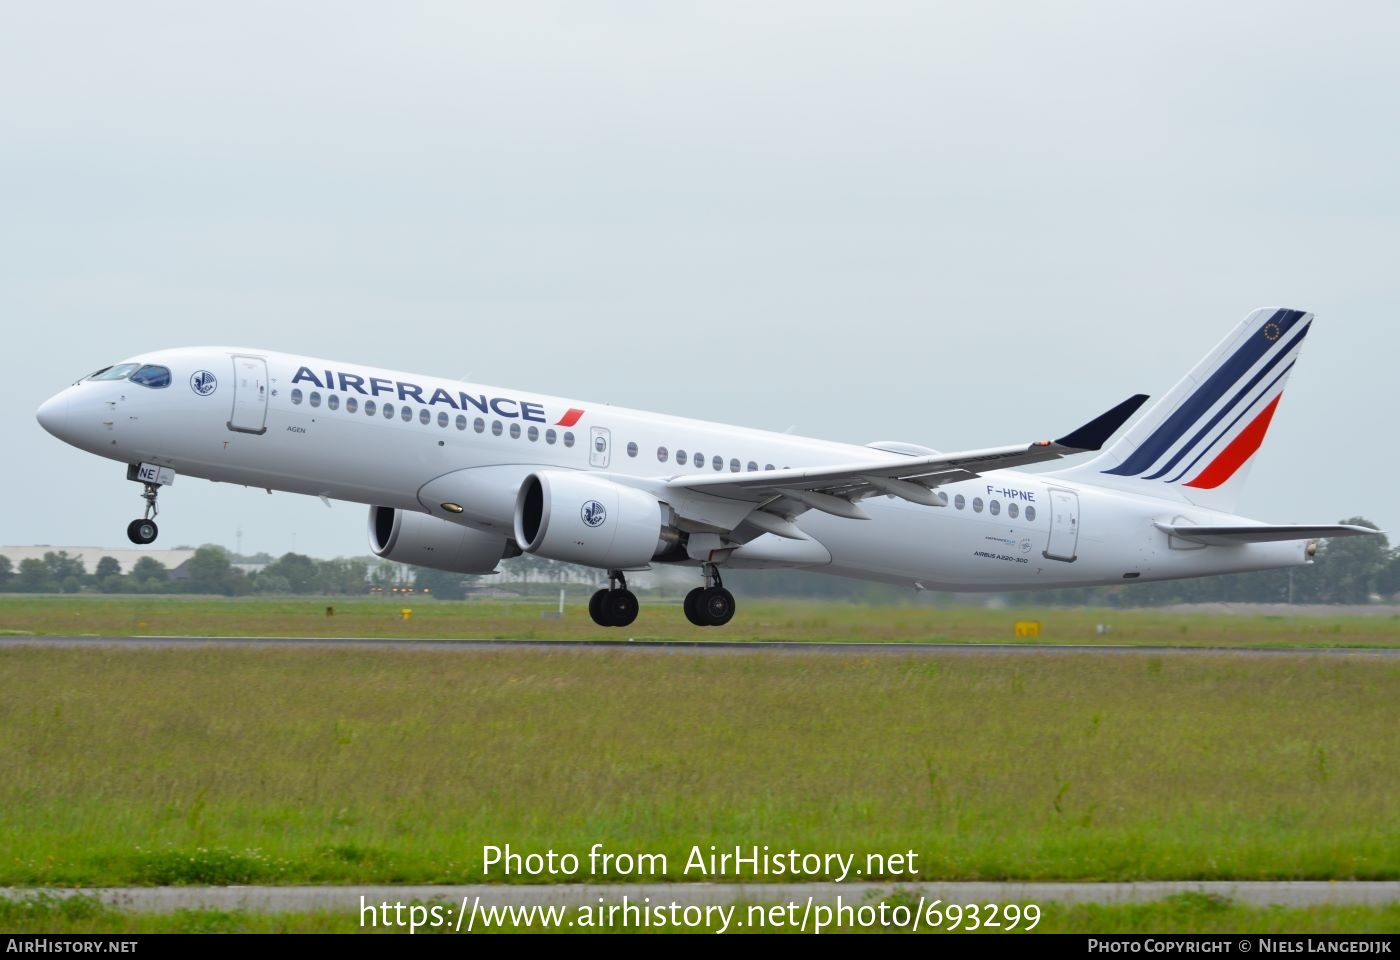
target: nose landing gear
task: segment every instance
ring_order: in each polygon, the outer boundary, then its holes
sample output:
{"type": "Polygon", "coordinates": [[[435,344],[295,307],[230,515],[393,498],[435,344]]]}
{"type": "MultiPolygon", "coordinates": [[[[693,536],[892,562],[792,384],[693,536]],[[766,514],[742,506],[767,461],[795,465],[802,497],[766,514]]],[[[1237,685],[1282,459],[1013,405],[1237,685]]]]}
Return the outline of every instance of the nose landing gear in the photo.
{"type": "Polygon", "coordinates": [[[154,542],[158,534],[158,527],[153,518],[158,514],[157,499],[160,484],[144,481],[142,497],[146,503],[143,518],[131,521],[127,529],[127,536],[133,544],[144,545],[154,542]]]}

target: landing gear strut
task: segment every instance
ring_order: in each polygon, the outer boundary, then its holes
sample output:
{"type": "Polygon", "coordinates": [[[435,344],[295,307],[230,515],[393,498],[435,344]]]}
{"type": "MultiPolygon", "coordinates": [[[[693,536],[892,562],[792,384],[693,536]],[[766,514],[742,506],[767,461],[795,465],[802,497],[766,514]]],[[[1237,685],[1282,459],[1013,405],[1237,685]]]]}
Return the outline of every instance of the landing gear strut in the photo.
{"type": "Polygon", "coordinates": [[[684,602],[684,609],[687,619],[696,626],[720,626],[729,622],[735,611],[735,601],[733,595],[724,587],[717,567],[712,563],[701,564],[706,586],[695,588],[686,595],[684,602]]]}
{"type": "Polygon", "coordinates": [[[127,532],[128,537],[133,544],[144,545],[154,542],[158,534],[158,528],[153,518],[158,514],[157,501],[159,484],[144,481],[142,497],[146,503],[143,518],[134,520],[128,525],[127,532]]]}
{"type": "Polygon", "coordinates": [[[639,603],[636,597],[627,587],[624,574],[619,570],[609,570],[609,587],[595,592],[589,600],[589,613],[594,622],[601,626],[622,627],[627,626],[634,622],[639,611],[639,603]]]}

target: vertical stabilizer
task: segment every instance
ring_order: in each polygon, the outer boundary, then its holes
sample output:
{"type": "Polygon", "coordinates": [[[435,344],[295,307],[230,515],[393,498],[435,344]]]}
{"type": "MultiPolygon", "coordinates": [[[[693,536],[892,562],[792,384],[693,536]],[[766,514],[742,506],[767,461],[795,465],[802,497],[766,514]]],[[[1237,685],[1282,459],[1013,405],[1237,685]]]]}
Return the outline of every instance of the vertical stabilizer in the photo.
{"type": "Polygon", "coordinates": [[[1269,308],[1254,311],[1118,440],[1091,461],[1057,472],[1053,475],[1089,484],[1120,488],[1159,497],[1173,498],[1214,509],[1232,512],[1255,453],[1261,445],[1314,315],[1297,310],[1269,308]]]}

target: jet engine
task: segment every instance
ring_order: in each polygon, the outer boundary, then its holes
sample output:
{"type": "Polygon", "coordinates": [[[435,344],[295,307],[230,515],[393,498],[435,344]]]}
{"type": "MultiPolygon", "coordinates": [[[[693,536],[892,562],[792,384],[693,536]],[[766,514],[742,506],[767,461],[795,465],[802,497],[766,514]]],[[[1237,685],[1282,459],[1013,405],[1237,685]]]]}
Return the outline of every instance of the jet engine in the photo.
{"type": "Polygon", "coordinates": [[[520,551],[504,536],[484,532],[422,513],[372,505],[369,515],[369,541],[374,554],[388,560],[466,574],[493,573],[499,560],[519,555],[520,551]]]}
{"type": "Polygon", "coordinates": [[[540,471],[530,474],[521,485],[516,500],[514,527],[516,541],[524,551],[556,560],[609,569],[631,569],[641,567],[671,550],[680,540],[680,532],[668,524],[669,509],[651,494],[587,473],[563,471],[540,471]]]}

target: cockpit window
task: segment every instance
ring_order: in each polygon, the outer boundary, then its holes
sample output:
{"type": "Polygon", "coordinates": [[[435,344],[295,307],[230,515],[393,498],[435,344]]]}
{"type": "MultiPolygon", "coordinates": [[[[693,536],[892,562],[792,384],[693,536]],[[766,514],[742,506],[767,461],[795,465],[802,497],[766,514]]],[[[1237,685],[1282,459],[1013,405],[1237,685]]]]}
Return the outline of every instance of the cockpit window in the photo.
{"type": "Polygon", "coordinates": [[[169,386],[171,379],[171,373],[168,367],[156,365],[143,365],[129,378],[133,382],[151,388],[163,388],[169,386]]]}
{"type": "Polygon", "coordinates": [[[114,381],[128,379],[141,365],[134,363],[124,363],[102,369],[85,379],[96,381],[114,381]]]}

